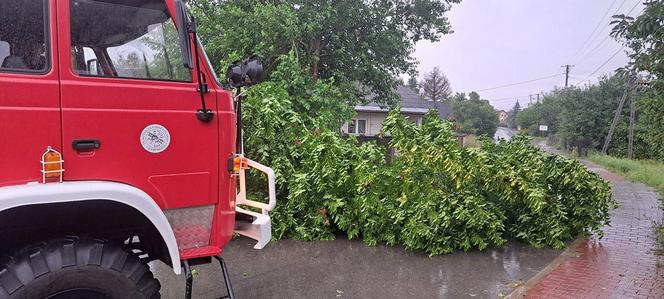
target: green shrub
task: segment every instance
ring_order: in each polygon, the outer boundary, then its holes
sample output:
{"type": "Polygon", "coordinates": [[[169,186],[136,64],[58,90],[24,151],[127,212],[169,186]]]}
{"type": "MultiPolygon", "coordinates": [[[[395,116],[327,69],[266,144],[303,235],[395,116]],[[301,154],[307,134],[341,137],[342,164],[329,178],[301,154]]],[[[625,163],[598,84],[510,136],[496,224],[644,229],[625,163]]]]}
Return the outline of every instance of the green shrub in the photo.
{"type": "Polygon", "coordinates": [[[306,131],[297,151],[298,167],[289,174],[287,200],[280,202],[274,217],[276,236],[310,240],[333,239],[335,231],[344,233],[350,238],[361,238],[369,245],[384,243],[391,245],[400,244],[411,250],[421,250],[433,255],[503,244],[508,239],[520,240],[537,247],[546,246],[562,248],[565,242],[584,232],[602,233],[600,228],[609,221],[608,211],[614,205],[608,184],[576,161],[546,154],[531,144],[527,137],[521,136],[495,144],[486,138],[481,148],[463,148],[459,146],[449,123],[432,114],[427,115],[422,126],[415,125],[395,111],[384,122],[384,133],[392,135],[391,144],[399,154],[388,164],[384,160],[385,149],[373,143],[359,145],[354,138],[345,138],[329,130],[306,131]]]}
{"type": "MultiPolygon", "coordinates": [[[[268,81],[249,90],[244,106],[246,130],[245,139],[247,156],[273,168],[277,175],[277,207],[272,213],[274,239],[291,238],[306,240],[330,240],[339,232],[351,238],[360,238],[369,245],[381,244],[402,245],[409,249],[426,251],[429,255],[445,254],[459,249],[484,248],[501,244],[512,238],[537,246],[563,247],[566,241],[584,232],[601,233],[600,228],[609,221],[608,209],[613,205],[609,185],[575,161],[548,155],[531,145],[527,137],[519,136],[496,144],[486,138],[479,141],[479,147],[463,148],[459,146],[450,122],[441,120],[435,113],[427,114],[421,127],[409,121],[395,109],[384,122],[384,133],[393,137],[390,144],[399,153],[388,164],[385,160],[386,148],[373,143],[359,144],[355,138],[342,136],[339,132],[343,119],[349,119],[352,112],[345,95],[332,80],[311,80],[297,61],[295,53],[280,58],[281,62],[268,81]]],[[[265,198],[262,188],[265,184],[264,177],[250,173],[248,190],[253,199],[265,198]]]]}

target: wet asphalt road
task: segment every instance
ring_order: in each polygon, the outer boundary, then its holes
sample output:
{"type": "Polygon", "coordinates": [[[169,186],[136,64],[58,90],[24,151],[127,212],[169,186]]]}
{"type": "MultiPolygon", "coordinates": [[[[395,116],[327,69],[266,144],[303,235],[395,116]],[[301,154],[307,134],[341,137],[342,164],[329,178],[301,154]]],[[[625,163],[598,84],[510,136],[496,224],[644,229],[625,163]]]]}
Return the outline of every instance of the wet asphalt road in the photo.
{"type": "MultiPolygon", "coordinates": [[[[555,258],[560,252],[549,249],[535,249],[519,243],[510,243],[498,248],[490,248],[483,251],[460,252],[431,258],[421,252],[407,251],[401,247],[391,247],[387,246],[369,247],[359,241],[340,239],[332,241],[307,242],[288,240],[270,243],[264,250],[253,250],[253,241],[243,238],[230,242],[223,255],[228,265],[236,298],[499,298],[501,293],[508,294],[514,283],[528,280],[555,258]]],[[[194,298],[217,298],[225,294],[219,267],[216,263],[194,267],[200,271],[194,282],[194,298]]],[[[162,298],[184,298],[184,276],[175,276],[171,270],[162,264],[155,264],[156,276],[162,281],[162,298]]]]}
{"type": "Polygon", "coordinates": [[[504,139],[506,140],[510,140],[516,133],[516,131],[505,127],[498,127],[494,136],[494,140],[504,139]]]}

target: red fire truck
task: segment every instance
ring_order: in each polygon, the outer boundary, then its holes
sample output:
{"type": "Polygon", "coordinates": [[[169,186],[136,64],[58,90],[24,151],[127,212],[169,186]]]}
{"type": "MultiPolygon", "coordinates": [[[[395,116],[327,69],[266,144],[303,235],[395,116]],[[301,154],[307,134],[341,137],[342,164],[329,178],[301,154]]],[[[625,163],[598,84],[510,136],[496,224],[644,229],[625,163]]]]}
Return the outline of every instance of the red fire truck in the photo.
{"type": "Polygon", "coordinates": [[[245,158],[242,151],[241,88],[260,81],[262,66],[256,58],[233,64],[223,85],[218,79],[196,35],[196,26],[180,0],[0,0],[0,298],[160,298],[160,285],[149,269],[147,262],[159,260],[172,267],[175,274],[186,273],[186,298],[191,297],[192,278],[190,266],[211,261],[213,257],[220,262],[229,298],[233,297],[227,270],[220,254],[235,232],[257,240],[256,249],[262,249],[271,239],[270,212],[275,206],[274,173],[270,168],[245,158]],[[267,176],[269,198],[262,203],[246,199],[244,171],[253,167],[267,176]]]}

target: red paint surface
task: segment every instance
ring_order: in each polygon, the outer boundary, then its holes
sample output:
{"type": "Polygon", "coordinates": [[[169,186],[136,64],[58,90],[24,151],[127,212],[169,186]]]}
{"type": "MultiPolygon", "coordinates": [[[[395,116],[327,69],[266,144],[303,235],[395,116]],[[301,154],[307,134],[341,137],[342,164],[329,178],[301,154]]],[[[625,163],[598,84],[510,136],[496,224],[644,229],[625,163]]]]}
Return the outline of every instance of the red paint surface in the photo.
{"type": "MultiPolygon", "coordinates": [[[[208,254],[217,254],[230,239],[234,226],[235,184],[225,167],[227,159],[233,155],[235,140],[235,117],[231,95],[214,82],[210,67],[202,61],[203,70],[211,91],[205,97],[207,107],[215,112],[214,121],[205,124],[196,118],[195,111],[201,108],[195,73],[191,74],[194,82],[176,82],[77,76],[72,69],[70,39],[69,1],[50,0],[51,54],[51,71],[45,75],[35,75],[0,73],[0,186],[20,184],[41,179],[39,158],[49,144],[64,154],[65,181],[100,180],[119,182],[139,188],[151,196],[162,209],[170,209],[212,204],[217,205],[213,225],[208,254]],[[169,130],[171,138],[170,146],[162,153],[152,154],[142,148],[139,137],[143,129],[150,124],[160,124],[169,130]],[[102,145],[99,149],[91,152],[77,152],[70,146],[74,139],[98,139],[102,145]]],[[[175,16],[173,1],[167,0],[171,15],[175,16]]]]}
{"type": "Polygon", "coordinates": [[[180,251],[181,257],[182,260],[198,258],[205,257],[213,256],[217,256],[221,254],[221,249],[218,247],[213,246],[209,246],[207,247],[197,248],[184,250],[180,251]]]}
{"type": "MultiPolygon", "coordinates": [[[[46,150],[47,146],[52,146],[55,150],[61,151],[60,124],[60,107],[58,73],[58,67],[55,50],[49,52],[51,67],[47,74],[28,74],[0,72],[0,187],[4,186],[37,181],[41,181],[41,156],[46,150]]],[[[48,17],[51,22],[50,35],[55,37],[55,12],[52,8],[48,17]]],[[[53,7],[55,0],[51,0],[49,4],[53,7]]]]}

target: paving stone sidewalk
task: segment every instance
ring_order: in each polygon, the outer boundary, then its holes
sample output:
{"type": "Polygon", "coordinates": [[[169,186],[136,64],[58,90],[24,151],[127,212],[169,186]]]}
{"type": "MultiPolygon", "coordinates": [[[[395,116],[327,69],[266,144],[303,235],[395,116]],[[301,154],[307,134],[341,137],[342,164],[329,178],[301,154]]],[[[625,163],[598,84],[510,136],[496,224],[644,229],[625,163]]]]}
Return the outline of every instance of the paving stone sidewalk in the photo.
{"type": "MultiPolygon", "coordinates": [[[[580,242],[573,255],[565,260],[531,288],[526,294],[525,298],[664,298],[664,260],[657,248],[657,239],[653,225],[662,221],[662,212],[658,193],[643,184],[631,182],[592,163],[583,161],[589,169],[598,173],[604,178],[611,182],[614,195],[620,206],[611,213],[611,226],[604,228],[605,236],[601,239],[591,237],[580,242]]],[[[541,145],[545,150],[556,152],[552,149],[541,145]]]]}

